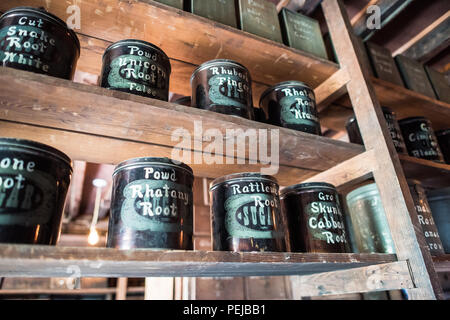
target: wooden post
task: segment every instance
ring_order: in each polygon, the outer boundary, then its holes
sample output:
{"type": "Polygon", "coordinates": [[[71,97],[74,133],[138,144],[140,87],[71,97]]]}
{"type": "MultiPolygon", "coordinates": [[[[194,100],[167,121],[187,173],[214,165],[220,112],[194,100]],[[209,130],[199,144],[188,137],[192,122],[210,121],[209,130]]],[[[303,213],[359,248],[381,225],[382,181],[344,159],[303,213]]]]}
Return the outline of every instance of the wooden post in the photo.
{"type": "Polygon", "coordinates": [[[378,187],[395,244],[397,256],[400,261],[408,261],[415,289],[408,289],[408,294],[411,299],[429,299],[442,298],[442,291],[420,227],[415,209],[397,153],[394,146],[367,70],[362,67],[363,60],[361,52],[357,51],[357,46],[350,22],[341,0],[328,0],[321,3],[334,46],[342,68],[346,68],[352,78],[347,85],[347,90],[349,94],[365,145],[367,151],[374,150],[377,161],[373,174],[378,187]]]}
{"type": "Polygon", "coordinates": [[[117,300],[126,300],[127,290],[127,283],[128,279],[126,278],[118,278],[117,280],[116,299],[117,300]]]}

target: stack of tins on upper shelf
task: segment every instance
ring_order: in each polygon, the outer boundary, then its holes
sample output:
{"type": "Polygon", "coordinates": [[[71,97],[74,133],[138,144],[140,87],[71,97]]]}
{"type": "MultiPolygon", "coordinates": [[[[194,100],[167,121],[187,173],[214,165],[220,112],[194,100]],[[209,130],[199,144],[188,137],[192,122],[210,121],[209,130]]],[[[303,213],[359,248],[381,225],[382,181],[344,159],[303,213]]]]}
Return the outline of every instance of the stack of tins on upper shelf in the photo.
{"type": "MultiPolygon", "coordinates": [[[[265,89],[276,83],[288,80],[302,80],[314,89],[338,70],[338,66],[331,62],[314,56],[310,54],[284,45],[190,13],[153,1],[137,1],[125,2],[117,0],[102,1],[98,0],[91,1],[82,0],[76,2],[82,14],[79,26],[74,28],[81,42],[81,54],[76,70],[95,75],[100,75],[102,63],[102,54],[111,43],[130,38],[144,40],[157,45],[169,56],[172,67],[170,82],[170,92],[191,96],[190,77],[197,66],[209,60],[220,58],[226,58],[239,62],[249,70],[253,81],[253,98],[255,105],[265,89]]],[[[19,6],[43,7],[63,20],[73,19],[73,13],[67,13],[67,4],[62,1],[28,0],[8,0],[0,2],[0,12],[19,6]]]]}

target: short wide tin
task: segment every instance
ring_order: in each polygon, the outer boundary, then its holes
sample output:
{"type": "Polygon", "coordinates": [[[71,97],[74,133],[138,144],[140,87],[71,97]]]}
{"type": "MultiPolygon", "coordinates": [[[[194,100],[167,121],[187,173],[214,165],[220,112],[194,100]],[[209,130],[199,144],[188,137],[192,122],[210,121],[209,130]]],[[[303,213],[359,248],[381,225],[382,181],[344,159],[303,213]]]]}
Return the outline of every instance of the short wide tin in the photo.
{"type": "Polygon", "coordinates": [[[279,187],[275,178],[257,173],[237,173],[218,178],[212,182],[210,190],[211,198],[211,214],[213,250],[218,251],[285,251],[282,221],[278,191],[279,187]]]}
{"type": "Polygon", "coordinates": [[[74,31],[69,29],[64,21],[46,11],[42,8],[22,7],[17,7],[5,12],[0,18],[0,65],[71,80],[74,76],[76,64],[80,54],[80,43],[74,31]]]}
{"type": "Polygon", "coordinates": [[[113,187],[111,205],[111,212],[108,231],[107,247],[111,247],[123,249],[138,248],[165,249],[175,249],[188,250],[192,249],[193,211],[193,197],[192,190],[194,177],[191,168],[184,164],[176,164],[168,158],[158,158],[145,157],[127,160],[117,166],[113,174],[113,187]]]}
{"type": "Polygon", "coordinates": [[[130,39],[126,39],[114,43],[107,48],[103,56],[103,62],[102,71],[100,79],[101,86],[108,89],[116,90],[151,98],[168,101],[169,93],[169,81],[171,70],[170,62],[167,56],[161,49],[154,45],[145,41],[130,39]]]}
{"type": "Polygon", "coordinates": [[[285,224],[288,230],[286,233],[286,240],[288,251],[297,252],[338,253],[344,253],[348,252],[348,241],[344,218],[336,189],[333,185],[326,183],[318,182],[316,183],[305,183],[291,186],[283,189],[280,194],[283,212],[286,218],[285,224]]]}
{"type": "Polygon", "coordinates": [[[13,243],[55,245],[59,237],[65,199],[69,185],[72,172],[71,161],[65,154],[49,146],[37,142],[20,139],[6,138],[0,138],[0,243],[13,243]]]}
{"type": "Polygon", "coordinates": [[[287,81],[275,85],[267,89],[261,96],[259,105],[265,112],[268,116],[268,123],[309,133],[320,135],[321,131],[315,100],[314,91],[303,82],[295,81],[287,81]]]}
{"type": "Polygon", "coordinates": [[[192,106],[198,108],[226,114],[240,116],[249,119],[254,119],[252,98],[251,79],[249,72],[244,66],[232,60],[220,59],[216,59],[201,64],[193,73],[191,77],[192,97],[192,106]]]}

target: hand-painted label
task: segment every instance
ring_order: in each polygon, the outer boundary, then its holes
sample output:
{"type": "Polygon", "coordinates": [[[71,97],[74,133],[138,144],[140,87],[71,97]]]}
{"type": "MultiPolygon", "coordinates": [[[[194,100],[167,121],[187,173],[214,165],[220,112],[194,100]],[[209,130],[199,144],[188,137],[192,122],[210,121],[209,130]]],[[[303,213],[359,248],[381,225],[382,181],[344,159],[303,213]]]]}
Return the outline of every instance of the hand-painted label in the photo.
{"type": "Polygon", "coordinates": [[[414,198],[415,202],[416,211],[418,215],[418,219],[423,231],[429,250],[433,253],[443,253],[443,246],[438,233],[437,228],[434,222],[432,215],[431,210],[427,204],[427,202],[418,200],[417,202],[414,198]]]}
{"type": "Polygon", "coordinates": [[[221,105],[232,106],[246,109],[248,104],[250,91],[248,76],[244,73],[235,68],[217,67],[211,67],[208,71],[209,98],[212,104],[221,105]]]}
{"type": "Polygon", "coordinates": [[[12,157],[7,157],[0,160],[0,225],[15,225],[28,226],[48,223],[54,211],[57,185],[54,177],[47,173],[40,171],[38,165],[32,161],[25,162],[24,160],[12,157]]]}
{"type": "Polygon", "coordinates": [[[404,152],[405,150],[405,145],[403,139],[403,138],[397,125],[396,126],[395,118],[390,114],[385,113],[384,116],[386,120],[387,126],[389,130],[393,143],[397,150],[397,151],[404,152]]]}
{"type": "Polygon", "coordinates": [[[305,207],[305,211],[308,216],[308,227],[313,239],[324,241],[328,244],[347,243],[346,239],[345,226],[343,222],[343,216],[339,208],[333,195],[322,192],[317,192],[317,200],[310,203],[305,207]]]}
{"type": "Polygon", "coordinates": [[[135,46],[128,46],[128,54],[121,55],[112,60],[110,64],[110,70],[107,78],[108,84],[111,88],[121,89],[125,89],[133,93],[141,93],[151,97],[165,97],[167,90],[166,86],[167,78],[167,72],[157,62],[158,58],[157,54],[144,51],[135,46]]]}
{"type": "Polygon", "coordinates": [[[415,132],[410,132],[407,136],[409,151],[414,157],[418,157],[420,158],[425,157],[438,158],[442,157],[437,141],[432,131],[426,122],[420,123],[420,130],[415,132]]]}
{"type": "Polygon", "coordinates": [[[178,232],[182,230],[190,231],[186,229],[193,227],[185,224],[182,226],[180,220],[187,216],[192,205],[192,193],[186,186],[170,181],[141,179],[130,183],[123,189],[124,200],[121,209],[121,218],[125,226],[135,230],[142,231],[146,230],[160,232],[178,232]]]}
{"type": "Polygon", "coordinates": [[[12,63],[22,65],[27,68],[33,68],[40,72],[49,73],[51,66],[50,61],[44,61],[43,57],[49,57],[46,52],[53,50],[58,42],[55,36],[43,30],[44,23],[42,19],[34,19],[24,16],[18,19],[17,24],[5,27],[0,30],[0,60],[3,64],[12,63]]]}
{"type": "Polygon", "coordinates": [[[258,193],[251,194],[239,194],[229,197],[225,202],[226,217],[225,222],[226,229],[229,235],[234,238],[249,239],[247,238],[264,239],[271,239],[275,238],[274,226],[273,219],[274,209],[278,210],[279,207],[278,198],[270,194],[258,193]]]}

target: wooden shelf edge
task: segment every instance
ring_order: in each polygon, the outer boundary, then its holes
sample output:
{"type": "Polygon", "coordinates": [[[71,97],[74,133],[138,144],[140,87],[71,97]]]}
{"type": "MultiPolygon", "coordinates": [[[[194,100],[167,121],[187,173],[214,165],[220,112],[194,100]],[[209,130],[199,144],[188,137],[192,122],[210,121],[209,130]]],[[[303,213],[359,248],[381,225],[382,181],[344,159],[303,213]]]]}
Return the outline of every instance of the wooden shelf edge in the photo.
{"type": "Polygon", "coordinates": [[[254,252],[182,251],[156,251],[144,249],[126,250],[120,250],[108,248],[91,248],[20,245],[0,245],[0,277],[59,277],[70,276],[74,268],[80,271],[79,277],[136,277],[159,276],[197,276],[201,277],[222,276],[248,276],[309,274],[348,269],[358,267],[392,262],[396,262],[396,256],[391,254],[370,254],[296,253],[254,252]]]}
{"type": "Polygon", "coordinates": [[[432,189],[450,187],[450,164],[440,163],[428,160],[417,158],[402,154],[398,154],[407,179],[415,179],[420,181],[425,188],[432,189]]]}

